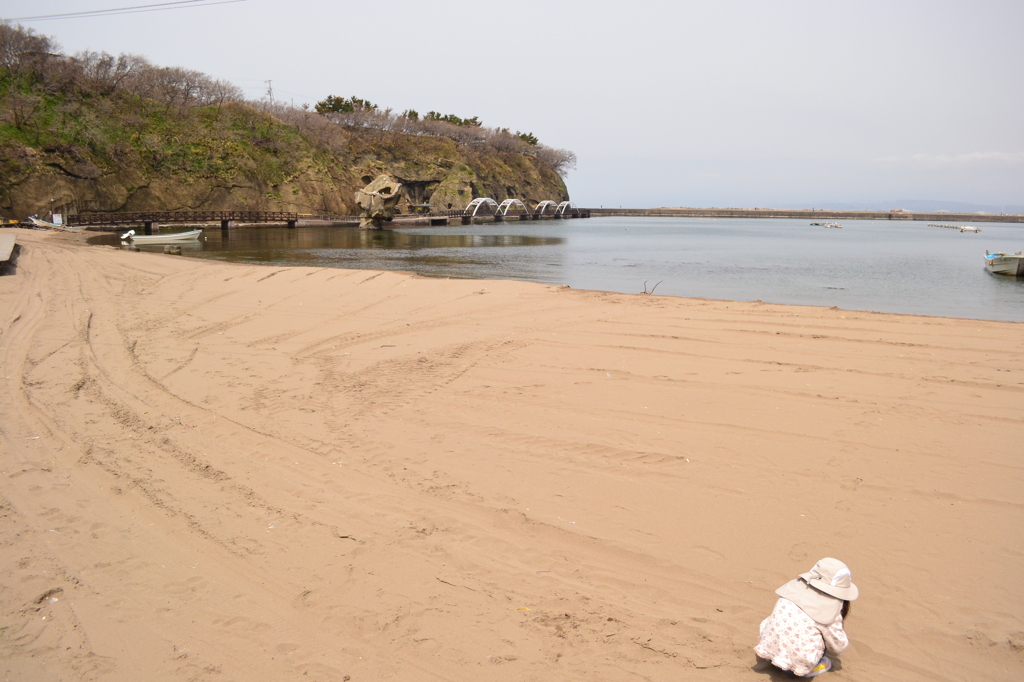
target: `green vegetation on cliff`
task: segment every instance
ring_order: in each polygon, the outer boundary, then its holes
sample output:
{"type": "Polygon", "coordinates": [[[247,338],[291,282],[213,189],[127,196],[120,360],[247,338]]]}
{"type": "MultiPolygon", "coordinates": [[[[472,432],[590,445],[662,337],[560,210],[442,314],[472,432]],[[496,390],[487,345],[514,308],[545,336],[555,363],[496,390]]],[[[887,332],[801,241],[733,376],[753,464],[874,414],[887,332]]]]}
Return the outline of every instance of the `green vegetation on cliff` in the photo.
{"type": "Polygon", "coordinates": [[[499,129],[454,123],[439,116],[422,120],[380,109],[365,100],[336,98],[312,111],[259,102],[244,102],[238,88],[195,71],[155,66],[140,56],[96,53],[60,55],[50,39],[21,27],[0,23],[0,216],[20,218],[33,213],[101,211],[127,210],[254,209],[353,214],[353,195],[366,178],[386,171],[403,183],[403,211],[413,204],[431,203],[440,208],[462,208],[475,197],[518,198],[528,202],[568,198],[561,174],[576,161],[571,153],[537,144],[535,137],[499,129]]]}

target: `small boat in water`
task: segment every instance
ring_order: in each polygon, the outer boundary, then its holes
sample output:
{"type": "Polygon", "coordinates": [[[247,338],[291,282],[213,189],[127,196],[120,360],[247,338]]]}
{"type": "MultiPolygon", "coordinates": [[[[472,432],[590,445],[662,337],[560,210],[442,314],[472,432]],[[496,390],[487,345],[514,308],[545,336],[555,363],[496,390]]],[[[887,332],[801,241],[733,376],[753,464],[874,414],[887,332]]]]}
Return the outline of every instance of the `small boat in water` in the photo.
{"type": "Polygon", "coordinates": [[[135,231],[131,230],[121,235],[121,241],[129,241],[135,244],[145,244],[172,243],[198,240],[202,232],[201,228],[186,232],[148,235],[136,235],[135,231]]]}
{"type": "Polygon", "coordinates": [[[956,229],[962,232],[967,232],[980,233],[981,229],[975,226],[960,225],[934,224],[930,224],[927,226],[936,227],[941,227],[951,229],[956,229]]]}
{"type": "Polygon", "coordinates": [[[1003,252],[990,253],[986,250],[986,270],[991,273],[1020,277],[1024,277],[1024,258],[1021,251],[1011,254],[1003,252]]]}
{"type": "Polygon", "coordinates": [[[811,226],[820,226],[828,228],[840,228],[844,227],[841,224],[833,222],[826,222],[824,223],[811,223],[811,226]]]}

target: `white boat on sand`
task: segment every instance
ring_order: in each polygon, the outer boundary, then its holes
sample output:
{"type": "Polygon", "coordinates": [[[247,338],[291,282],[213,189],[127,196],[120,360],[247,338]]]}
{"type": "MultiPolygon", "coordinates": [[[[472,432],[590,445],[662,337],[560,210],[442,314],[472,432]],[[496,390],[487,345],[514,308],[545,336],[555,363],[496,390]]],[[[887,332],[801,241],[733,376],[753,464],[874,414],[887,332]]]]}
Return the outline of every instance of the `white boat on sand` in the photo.
{"type": "Polygon", "coordinates": [[[122,241],[129,241],[136,244],[174,243],[198,240],[202,232],[201,228],[186,232],[146,235],[136,235],[135,231],[131,230],[121,235],[122,241]]]}
{"type": "Polygon", "coordinates": [[[29,216],[28,220],[36,227],[51,229],[76,231],[81,228],[66,225],[61,223],[48,222],[38,218],[37,216],[29,216]]]}
{"type": "Polygon", "coordinates": [[[991,273],[1020,277],[1024,277],[1024,258],[1021,251],[1011,254],[1003,252],[990,253],[986,250],[986,270],[991,273]]]}

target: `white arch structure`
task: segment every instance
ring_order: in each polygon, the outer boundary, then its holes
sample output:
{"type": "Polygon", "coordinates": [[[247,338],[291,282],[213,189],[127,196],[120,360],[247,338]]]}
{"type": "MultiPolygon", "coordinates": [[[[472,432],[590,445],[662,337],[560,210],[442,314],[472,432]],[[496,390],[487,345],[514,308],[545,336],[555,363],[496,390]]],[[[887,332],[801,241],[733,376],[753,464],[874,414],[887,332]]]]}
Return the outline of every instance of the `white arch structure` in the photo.
{"type": "Polygon", "coordinates": [[[514,199],[507,199],[502,202],[498,208],[498,212],[503,215],[507,215],[509,209],[513,206],[518,205],[524,212],[529,213],[529,210],[521,200],[512,198],[514,199]]]}
{"type": "Polygon", "coordinates": [[[578,214],[578,209],[572,202],[568,201],[564,201],[559,203],[555,211],[555,215],[562,215],[564,216],[567,210],[574,211],[578,214]]]}
{"type": "Polygon", "coordinates": [[[535,208],[535,212],[538,214],[543,215],[545,211],[548,207],[557,208],[556,202],[550,200],[546,200],[539,203],[535,208]]]}
{"type": "Polygon", "coordinates": [[[493,205],[496,211],[500,208],[497,202],[490,198],[478,198],[472,200],[465,210],[466,213],[469,213],[470,209],[473,209],[471,215],[476,216],[477,212],[481,206],[488,204],[493,205]]]}

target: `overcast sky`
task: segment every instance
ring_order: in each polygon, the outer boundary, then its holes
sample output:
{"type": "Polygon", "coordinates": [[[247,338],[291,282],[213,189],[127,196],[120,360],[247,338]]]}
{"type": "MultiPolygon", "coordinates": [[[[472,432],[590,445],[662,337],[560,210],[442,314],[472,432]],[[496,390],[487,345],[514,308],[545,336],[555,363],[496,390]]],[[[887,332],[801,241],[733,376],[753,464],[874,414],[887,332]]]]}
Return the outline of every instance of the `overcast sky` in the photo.
{"type": "MultiPolygon", "coordinates": [[[[278,100],[313,103],[329,94],[365,97],[384,107],[479,116],[486,125],[533,132],[544,144],[577,152],[579,166],[566,179],[572,199],[580,206],[783,206],[931,199],[993,205],[1024,204],[1024,1],[722,0],[692,2],[563,0],[486,2],[457,0],[369,2],[310,0],[246,0],[210,6],[103,17],[21,22],[56,38],[68,54],[84,49],[141,54],[161,65],[190,67],[237,84],[252,98],[264,96],[268,79],[278,100]]],[[[13,17],[150,4],[167,0],[0,0],[0,17],[13,17]]]]}

